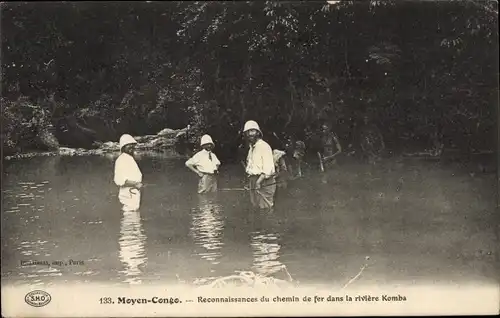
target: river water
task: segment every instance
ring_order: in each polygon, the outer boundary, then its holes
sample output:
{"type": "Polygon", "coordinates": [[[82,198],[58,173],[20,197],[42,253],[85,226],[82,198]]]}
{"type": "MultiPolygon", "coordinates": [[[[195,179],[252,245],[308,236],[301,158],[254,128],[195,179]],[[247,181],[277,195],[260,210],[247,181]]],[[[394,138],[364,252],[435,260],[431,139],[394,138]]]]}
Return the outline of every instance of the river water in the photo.
{"type": "MultiPolygon", "coordinates": [[[[231,275],[239,269],[285,279],[289,275],[300,284],[323,284],[341,286],[358,273],[361,266],[369,262],[358,282],[379,284],[456,283],[492,283],[496,276],[494,260],[497,246],[495,217],[496,179],[494,174],[471,174],[434,163],[410,162],[386,162],[374,167],[356,163],[346,163],[322,175],[315,168],[305,169],[305,176],[278,193],[274,212],[260,212],[252,209],[245,191],[221,191],[211,196],[199,196],[196,192],[197,177],[184,166],[184,160],[162,156],[145,156],[138,160],[146,182],[140,212],[121,212],[117,197],[117,188],[112,182],[113,158],[90,156],[86,157],[42,157],[10,161],[5,164],[2,185],[2,284],[38,284],[100,282],[108,284],[145,284],[159,282],[193,281],[197,278],[231,275]],[[50,265],[30,263],[47,261],[50,265]]],[[[242,186],[243,172],[240,166],[230,165],[221,167],[219,188],[238,188],[242,186]]]]}

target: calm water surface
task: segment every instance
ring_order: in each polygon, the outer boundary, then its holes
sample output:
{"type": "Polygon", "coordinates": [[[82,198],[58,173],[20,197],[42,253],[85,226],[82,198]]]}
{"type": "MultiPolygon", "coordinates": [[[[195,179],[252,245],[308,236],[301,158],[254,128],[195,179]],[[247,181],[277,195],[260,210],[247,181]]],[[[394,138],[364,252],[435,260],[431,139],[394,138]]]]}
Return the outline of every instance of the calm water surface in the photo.
{"type": "MultiPolygon", "coordinates": [[[[147,186],[144,190],[140,212],[121,212],[117,197],[117,189],[112,182],[113,158],[97,157],[43,157],[9,162],[4,165],[2,215],[2,281],[10,283],[48,284],[58,282],[101,282],[123,284],[188,281],[205,277],[230,275],[239,270],[248,270],[285,279],[283,265],[293,278],[301,283],[317,283],[341,286],[356,274],[369,255],[370,263],[359,281],[380,284],[443,282],[448,283],[490,283],[496,276],[494,261],[497,246],[494,213],[496,191],[495,176],[491,174],[471,175],[433,164],[413,163],[385,163],[375,168],[359,164],[345,164],[324,175],[312,170],[278,194],[276,209],[272,213],[254,212],[244,191],[221,191],[214,195],[196,195],[196,176],[184,167],[184,160],[159,157],[143,157],[139,161],[147,186]],[[66,266],[22,265],[21,261],[46,261],[51,262],[61,260],[66,266]]],[[[225,166],[221,171],[219,187],[229,188],[242,187],[243,171],[239,166],[225,166]]]]}

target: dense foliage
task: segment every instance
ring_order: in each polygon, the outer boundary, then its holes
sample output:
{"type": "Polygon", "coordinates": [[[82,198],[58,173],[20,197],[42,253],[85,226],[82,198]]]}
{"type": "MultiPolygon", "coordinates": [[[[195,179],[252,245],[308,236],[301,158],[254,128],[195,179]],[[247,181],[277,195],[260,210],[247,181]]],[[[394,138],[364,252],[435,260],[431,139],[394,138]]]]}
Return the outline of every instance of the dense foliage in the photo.
{"type": "Polygon", "coordinates": [[[155,133],[165,127],[178,128],[191,124],[193,137],[202,132],[211,133],[223,153],[233,154],[239,142],[239,133],[245,120],[256,119],[269,136],[274,131],[282,141],[284,134],[304,139],[308,132],[314,131],[319,120],[331,122],[345,146],[353,141],[353,133],[362,116],[367,115],[380,127],[389,148],[401,149],[401,145],[422,149],[439,140],[447,146],[468,150],[494,148],[498,95],[498,10],[496,1],[471,1],[388,1],[248,2],[118,2],[2,3],[2,137],[4,149],[27,148],[24,142],[52,124],[61,143],[70,146],[91,145],[94,139],[115,139],[125,131],[135,134],[155,133]]]}

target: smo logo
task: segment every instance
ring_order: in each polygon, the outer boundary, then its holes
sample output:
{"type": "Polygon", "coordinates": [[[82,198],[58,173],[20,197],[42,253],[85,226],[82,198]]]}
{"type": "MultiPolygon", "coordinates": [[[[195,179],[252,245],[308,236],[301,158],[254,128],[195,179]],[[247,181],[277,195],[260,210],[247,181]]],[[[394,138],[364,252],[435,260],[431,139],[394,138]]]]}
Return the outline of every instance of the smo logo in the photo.
{"type": "Polygon", "coordinates": [[[51,296],[47,292],[40,290],[36,290],[28,293],[25,297],[25,302],[30,305],[34,307],[42,307],[48,304],[51,300],[51,296]]]}

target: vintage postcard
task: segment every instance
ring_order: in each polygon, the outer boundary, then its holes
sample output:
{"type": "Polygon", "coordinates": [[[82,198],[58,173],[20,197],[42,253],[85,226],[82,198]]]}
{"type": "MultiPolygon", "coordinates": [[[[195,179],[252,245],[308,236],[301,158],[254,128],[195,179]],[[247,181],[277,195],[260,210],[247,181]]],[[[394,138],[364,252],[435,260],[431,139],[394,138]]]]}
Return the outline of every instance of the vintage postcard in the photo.
{"type": "Polygon", "coordinates": [[[388,1],[104,2],[1,2],[2,210],[1,305],[3,317],[356,316],[499,314],[500,298],[498,268],[499,247],[498,108],[498,1],[392,1],[388,1]]]}

